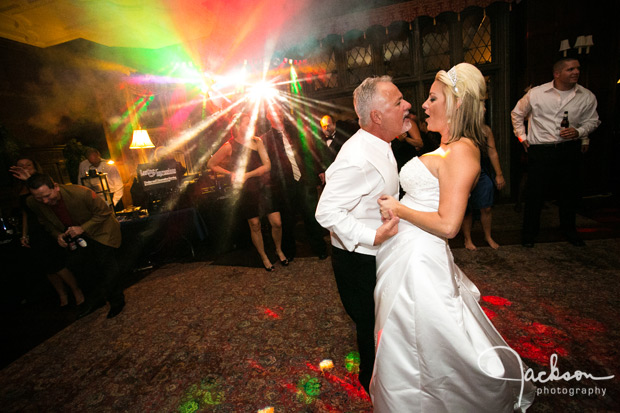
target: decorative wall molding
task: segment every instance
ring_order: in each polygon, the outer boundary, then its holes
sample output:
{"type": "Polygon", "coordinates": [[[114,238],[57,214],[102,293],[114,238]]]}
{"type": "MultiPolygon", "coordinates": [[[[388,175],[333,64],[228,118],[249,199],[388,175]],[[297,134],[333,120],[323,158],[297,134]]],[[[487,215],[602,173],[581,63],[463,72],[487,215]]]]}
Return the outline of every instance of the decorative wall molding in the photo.
{"type": "Polygon", "coordinates": [[[374,25],[379,25],[387,28],[391,23],[399,21],[412,22],[416,18],[422,16],[435,17],[444,12],[460,12],[469,7],[475,6],[484,8],[495,2],[501,2],[512,3],[513,0],[436,0],[432,1],[424,0],[414,0],[406,2],[378,8],[368,11],[362,11],[349,14],[342,16],[333,17],[320,26],[323,28],[320,31],[324,37],[331,34],[343,35],[349,31],[354,30],[363,30],[374,25]]]}

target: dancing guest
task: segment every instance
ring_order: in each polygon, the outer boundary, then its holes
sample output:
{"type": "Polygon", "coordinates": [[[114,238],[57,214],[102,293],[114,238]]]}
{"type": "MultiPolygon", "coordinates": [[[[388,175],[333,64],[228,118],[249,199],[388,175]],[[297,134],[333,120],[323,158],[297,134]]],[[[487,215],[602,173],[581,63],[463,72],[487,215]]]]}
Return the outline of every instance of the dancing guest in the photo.
{"type": "Polygon", "coordinates": [[[337,154],[344,143],[349,137],[343,132],[342,128],[338,128],[340,122],[334,123],[333,119],[330,115],[326,115],[321,118],[320,124],[322,129],[323,135],[323,140],[332,153],[334,158],[337,154]]]}
{"type": "Polygon", "coordinates": [[[308,142],[303,141],[297,127],[289,120],[280,104],[268,104],[266,115],[272,127],[262,137],[272,165],[270,175],[274,197],[274,201],[282,216],[283,232],[283,250],[291,262],[297,254],[296,245],[295,230],[298,214],[301,215],[308,241],[313,252],[320,260],[327,259],[327,249],[324,237],[324,231],[317,222],[314,215],[318,199],[318,188],[321,184],[319,173],[320,167],[315,159],[305,147],[308,142]]]}
{"type": "Polygon", "coordinates": [[[429,97],[422,107],[428,116],[428,129],[441,133],[441,145],[435,151],[413,159],[402,168],[399,178],[406,192],[401,204],[391,196],[382,196],[379,201],[382,217],[400,217],[399,233],[382,244],[377,255],[376,316],[375,334],[377,338],[376,357],[371,392],[375,412],[510,412],[527,409],[533,400],[535,388],[528,381],[521,400],[521,382],[508,380],[521,377],[523,365],[496,330],[478,303],[480,292],[455,264],[447,240],[458,234],[465,211],[469,194],[480,172],[480,150],[485,145],[483,122],[486,83],[480,71],[470,64],[462,63],[447,71],[439,71],[431,87],[429,97]]]}
{"type": "Polygon", "coordinates": [[[230,175],[232,186],[238,196],[238,203],[239,213],[248,221],[252,242],[260,256],[266,271],[270,272],[276,271],[265,251],[261,228],[260,216],[266,215],[270,223],[272,236],[280,263],[285,266],[289,263],[281,248],[282,240],[282,227],[280,213],[273,206],[269,184],[269,172],[271,168],[271,163],[264,145],[262,139],[254,135],[254,130],[251,126],[251,119],[249,115],[242,113],[233,129],[233,138],[227,142],[212,156],[207,165],[210,169],[218,173],[230,175]],[[222,164],[228,157],[232,166],[229,170],[225,169],[222,164]]]}
{"type": "Polygon", "coordinates": [[[45,273],[58,295],[61,307],[67,306],[69,302],[65,285],[69,287],[73,295],[76,305],[81,305],[84,301],[84,295],[73,274],[66,266],[66,256],[65,249],[61,248],[45,230],[32,209],[28,207],[26,200],[31,194],[25,183],[30,176],[42,170],[32,158],[23,157],[17,160],[16,165],[11,167],[10,171],[21,183],[18,191],[19,201],[22,213],[22,229],[21,244],[24,248],[28,248],[29,264],[33,265],[40,274],[45,273]]]}
{"type": "Polygon", "coordinates": [[[357,341],[360,358],[359,381],[368,392],[374,361],[374,335],[373,331],[375,319],[373,293],[376,280],[375,256],[379,245],[397,232],[398,219],[389,219],[382,223],[377,202],[379,196],[386,193],[398,196],[398,179],[396,163],[389,143],[412,126],[407,116],[410,106],[389,76],[367,78],[354,92],[354,104],[361,128],[344,144],[334,162],[326,171],[326,185],[320,198],[316,213],[317,219],[321,225],[330,231],[332,244],[332,265],[338,289],[344,308],[356,325],[357,341]]]}
{"type": "Polygon", "coordinates": [[[476,184],[469,197],[466,213],[462,225],[465,247],[469,250],[476,250],[476,247],[471,238],[471,232],[474,214],[479,212],[481,225],[483,230],[485,240],[492,249],[499,249],[499,244],[493,240],[491,232],[492,216],[492,208],[494,200],[494,191],[496,186],[499,191],[505,186],[505,182],[501,168],[493,134],[489,126],[484,125],[484,132],[486,136],[486,150],[481,151],[481,168],[480,175],[476,184]]]}
{"type": "Polygon", "coordinates": [[[349,122],[337,121],[335,123],[330,115],[326,115],[321,118],[320,123],[322,134],[322,141],[325,145],[320,152],[322,165],[322,170],[319,174],[319,177],[323,186],[325,183],[325,170],[332,164],[343,144],[350,138],[351,134],[347,130],[351,128],[346,126],[349,122]]]}
{"type": "Polygon", "coordinates": [[[63,185],[55,183],[50,176],[35,172],[26,182],[32,196],[27,199],[27,204],[34,212],[47,231],[56,239],[59,246],[68,249],[70,240],[82,239],[81,246],[68,254],[67,267],[73,271],[79,270],[96,282],[95,289],[78,308],[78,318],[86,316],[108,301],[110,306],[107,318],[116,317],[123,309],[125,305],[123,289],[120,283],[122,273],[115,254],[121,243],[121,234],[120,225],[107,203],[90,189],[79,185],[63,185]]]}

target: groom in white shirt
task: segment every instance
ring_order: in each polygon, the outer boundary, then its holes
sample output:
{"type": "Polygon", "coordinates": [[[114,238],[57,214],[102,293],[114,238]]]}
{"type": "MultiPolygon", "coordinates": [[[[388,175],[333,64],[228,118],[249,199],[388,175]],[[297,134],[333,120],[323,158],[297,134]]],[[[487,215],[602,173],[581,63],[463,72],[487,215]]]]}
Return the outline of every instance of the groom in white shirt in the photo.
{"type": "Polygon", "coordinates": [[[358,348],[360,355],[360,367],[359,380],[368,393],[374,362],[374,302],[373,293],[376,281],[376,263],[375,258],[379,245],[398,232],[398,217],[382,221],[377,200],[384,193],[398,198],[399,187],[397,168],[390,142],[412,126],[407,116],[411,107],[389,76],[367,78],[354,92],[354,104],[361,129],[343,145],[334,162],[326,171],[326,184],[316,209],[316,219],[325,228],[330,230],[332,245],[332,264],[339,292],[344,308],[356,324],[358,348]]]}

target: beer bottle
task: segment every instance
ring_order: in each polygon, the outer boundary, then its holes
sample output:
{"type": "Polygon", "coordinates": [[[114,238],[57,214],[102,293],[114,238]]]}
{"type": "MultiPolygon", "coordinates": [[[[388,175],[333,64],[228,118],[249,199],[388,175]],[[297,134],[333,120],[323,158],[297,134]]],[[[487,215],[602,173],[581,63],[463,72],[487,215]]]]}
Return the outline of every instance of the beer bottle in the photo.
{"type": "Polygon", "coordinates": [[[560,131],[569,127],[568,113],[569,112],[565,111],[561,122],[560,125],[560,131]]]}

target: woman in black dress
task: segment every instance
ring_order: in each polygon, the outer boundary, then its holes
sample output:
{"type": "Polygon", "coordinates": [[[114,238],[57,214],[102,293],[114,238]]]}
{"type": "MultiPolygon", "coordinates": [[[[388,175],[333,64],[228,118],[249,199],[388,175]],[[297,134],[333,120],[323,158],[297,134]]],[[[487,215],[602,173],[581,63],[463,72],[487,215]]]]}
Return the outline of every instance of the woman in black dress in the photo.
{"type": "Polygon", "coordinates": [[[250,127],[251,122],[250,115],[242,114],[238,119],[236,125],[233,129],[233,138],[227,142],[212,156],[207,165],[212,171],[223,174],[230,175],[231,183],[237,196],[236,200],[239,212],[248,222],[250,228],[252,241],[260,256],[266,271],[270,272],[275,270],[265,251],[262,235],[260,217],[266,215],[269,221],[277,255],[282,265],[288,265],[288,260],[281,249],[282,235],[281,213],[274,209],[269,186],[269,172],[272,166],[262,140],[254,135],[254,129],[250,127]],[[230,158],[230,170],[225,169],[222,165],[229,156],[230,158]]]}

